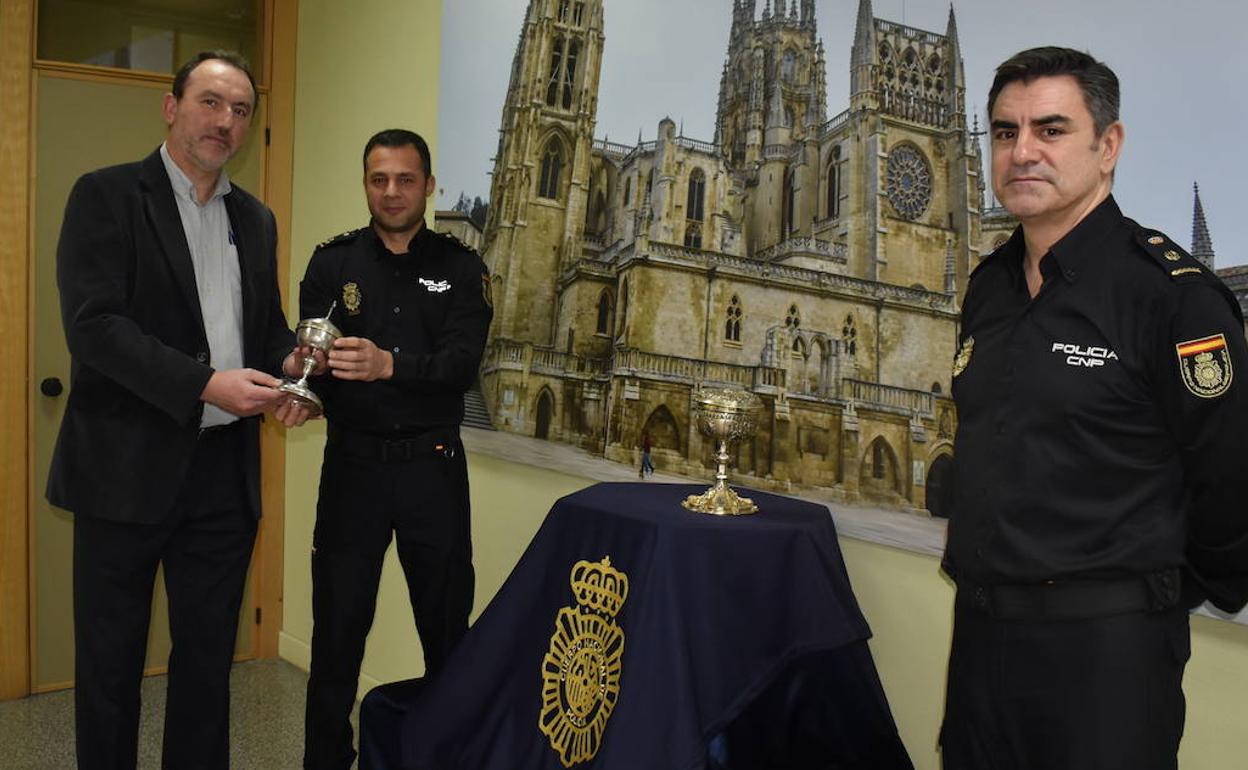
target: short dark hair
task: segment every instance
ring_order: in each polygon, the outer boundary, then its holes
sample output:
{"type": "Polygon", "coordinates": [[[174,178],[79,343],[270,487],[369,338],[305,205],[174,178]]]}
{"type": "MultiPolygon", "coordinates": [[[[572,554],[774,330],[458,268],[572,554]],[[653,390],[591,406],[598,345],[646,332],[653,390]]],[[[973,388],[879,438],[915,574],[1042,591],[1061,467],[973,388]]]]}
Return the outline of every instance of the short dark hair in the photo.
{"type": "Polygon", "coordinates": [[[387,129],[374,134],[366,143],[363,154],[363,163],[364,171],[367,172],[367,160],[370,153],[377,145],[392,148],[407,146],[414,146],[421,158],[426,176],[432,176],[431,156],[427,143],[419,134],[405,129],[387,129]]]}
{"type": "Polygon", "coordinates": [[[1087,53],[1060,47],[1038,47],[1019,52],[998,66],[988,97],[988,110],[990,122],[995,101],[1005,86],[1011,83],[1021,81],[1026,84],[1038,78],[1068,75],[1074,78],[1080,86],[1087,107],[1092,116],[1096,135],[1101,136],[1106,128],[1119,119],[1120,95],[1118,78],[1110,68],[1087,53]]]}
{"type": "Polygon", "coordinates": [[[247,59],[237,52],[221,49],[214,49],[199,52],[180,67],[175,75],[171,90],[175,99],[181,100],[190,75],[199,65],[207,61],[217,60],[222,61],[241,71],[246,75],[253,92],[252,110],[256,108],[259,96],[255,81],[247,59]]]}

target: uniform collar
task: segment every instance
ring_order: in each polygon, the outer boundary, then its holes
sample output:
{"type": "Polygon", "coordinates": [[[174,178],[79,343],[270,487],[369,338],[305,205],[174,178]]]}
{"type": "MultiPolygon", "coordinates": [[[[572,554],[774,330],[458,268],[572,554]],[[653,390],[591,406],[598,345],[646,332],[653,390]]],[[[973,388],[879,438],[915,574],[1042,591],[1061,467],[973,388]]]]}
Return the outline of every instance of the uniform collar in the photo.
{"type": "Polygon", "coordinates": [[[429,240],[429,227],[427,223],[421,227],[408,243],[407,251],[401,254],[396,254],[390,251],[377,233],[371,218],[367,230],[375,249],[376,256],[389,259],[406,257],[420,254],[429,240]]]}
{"type": "Polygon", "coordinates": [[[1122,213],[1111,194],[1051,247],[1041,264],[1042,270],[1047,276],[1049,272],[1044,270],[1046,262],[1052,259],[1055,263],[1048,271],[1058,272],[1071,284],[1090,268],[1090,261],[1099,259],[1102,255],[1096,246],[1124,219],[1122,213]]]}
{"type": "Polygon", "coordinates": [[[1009,239],[992,254],[993,261],[999,261],[1009,276],[1014,288],[1020,290],[1024,288],[1023,261],[1025,250],[1023,230],[1021,226],[1016,226],[1009,239]]]}

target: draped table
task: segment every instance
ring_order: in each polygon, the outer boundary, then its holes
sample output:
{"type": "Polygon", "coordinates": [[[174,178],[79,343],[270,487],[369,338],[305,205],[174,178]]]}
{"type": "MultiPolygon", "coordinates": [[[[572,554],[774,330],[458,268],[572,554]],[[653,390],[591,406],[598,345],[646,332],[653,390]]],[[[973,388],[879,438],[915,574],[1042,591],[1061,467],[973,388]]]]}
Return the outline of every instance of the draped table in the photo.
{"type": "Polygon", "coordinates": [[[895,726],[866,643],[871,633],[851,590],[830,512],[814,503],[748,490],[761,512],[749,516],[719,517],[686,511],[679,502],[702,489],[691,485],[604,482],[558,500],[507,580],[436,677],[381,686],[367,696],[361,710],[361,769],[383,770],[554,770],[569,767],[621,770],[913,769],[895,726]]]}

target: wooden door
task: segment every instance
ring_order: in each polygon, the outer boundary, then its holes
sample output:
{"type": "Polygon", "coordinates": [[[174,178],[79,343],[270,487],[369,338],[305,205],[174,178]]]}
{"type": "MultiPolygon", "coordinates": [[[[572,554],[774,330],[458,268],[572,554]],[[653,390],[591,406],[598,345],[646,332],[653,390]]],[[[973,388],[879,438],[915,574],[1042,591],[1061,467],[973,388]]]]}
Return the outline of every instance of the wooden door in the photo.
{"type": "MultiPolygon", "coordinates": [[[[32,262],[34,407],[32,416],[31,571],[31,689],[34,693],[73,685],[72,552],[72,515],[47,503],[43,496],[49,463],[69,389],[69,358],[65,343],[55,279],[55,253],[65,202],[75,180],[83,173],[103,166],[137,160],[156,149],[167,132],[159,110],[168,82],[80,77],[40,73],[36,78],[35,139],[34,249],[32,262]]],[[[261,192],[264,169],[263,135],[265,98],[253,119],[253,135],[226,168],[232,180],[252,191],[261,192]]],[[[158,575],[145,669],[150,673],[163,671],[170,647],[166,600],[162,580],[158,575]]],[[[244,600],[236,651],[243,657],[252,656],[255,613],[249,590],[244,600]]]]}

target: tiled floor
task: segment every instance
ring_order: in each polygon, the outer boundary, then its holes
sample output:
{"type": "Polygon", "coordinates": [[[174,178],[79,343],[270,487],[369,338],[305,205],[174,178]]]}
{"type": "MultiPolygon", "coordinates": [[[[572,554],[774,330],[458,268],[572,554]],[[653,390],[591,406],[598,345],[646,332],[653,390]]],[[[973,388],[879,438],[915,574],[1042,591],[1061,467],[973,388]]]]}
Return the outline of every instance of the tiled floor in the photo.
{"type": "MultiPolygon", "coordinates": [[[[302,766],[303,709],[307,675],[289,663],[278,661],[250,661],[234,665],[231,677],[231,770],[296,770],[302,766]]],[[[4,770],[73,770],[76,766],[74,750],[73,691],[61,691],[0,703],[0,767],[4,770]]],[[[165,695],[165,676],[146,677],[143,684],[139,758],[139,770],[159,769],[165,695]]]]}

